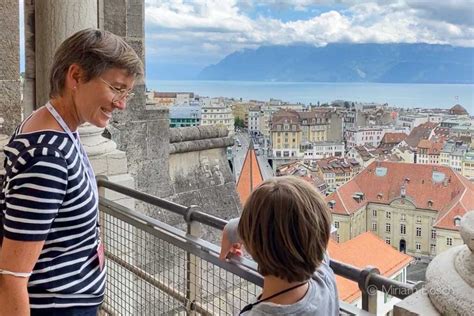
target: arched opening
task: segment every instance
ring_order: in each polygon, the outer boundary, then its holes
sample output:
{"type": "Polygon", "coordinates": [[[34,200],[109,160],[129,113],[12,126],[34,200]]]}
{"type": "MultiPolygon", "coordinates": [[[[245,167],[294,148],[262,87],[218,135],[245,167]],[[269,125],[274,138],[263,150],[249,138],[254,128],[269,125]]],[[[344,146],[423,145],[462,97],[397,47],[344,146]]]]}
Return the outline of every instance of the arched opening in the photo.
{"type": "Polygon", "coordinates": [[[399,251],[405,253],[406,253],[406,241],[403,239],[401,239],[399,243],[399,251]]]}

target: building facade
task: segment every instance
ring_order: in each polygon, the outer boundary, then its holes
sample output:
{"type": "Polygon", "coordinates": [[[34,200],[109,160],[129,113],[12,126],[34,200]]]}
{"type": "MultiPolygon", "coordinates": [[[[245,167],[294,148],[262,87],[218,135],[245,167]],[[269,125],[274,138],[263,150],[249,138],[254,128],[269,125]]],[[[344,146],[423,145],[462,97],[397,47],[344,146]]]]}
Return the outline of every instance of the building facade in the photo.
{"type": "Polygon", "coordinates": [[[325,199],[332,210],[335,223],[339,228],[338,232],[341,242],[351,239],[366,231],[370,231],[377,235],[397,250],[419,257],[431,257],[453,246],[462,244],[462,240],[458,230],[459,220],[467,212],[474,209],[474,184],[448,167],[414,164],[387,162],[374,162],[355,177],[325,199]]]}
{"type": "Polygon", "coordinates": [[[224,99],[220,98],[215,98],[211,99],[207,98],[202,100],[201,113],[201,125],[224,125],[228,129],[229,133],[233,134],[235,129],[234,124],[234,118],[231,107],[224,99]]]}

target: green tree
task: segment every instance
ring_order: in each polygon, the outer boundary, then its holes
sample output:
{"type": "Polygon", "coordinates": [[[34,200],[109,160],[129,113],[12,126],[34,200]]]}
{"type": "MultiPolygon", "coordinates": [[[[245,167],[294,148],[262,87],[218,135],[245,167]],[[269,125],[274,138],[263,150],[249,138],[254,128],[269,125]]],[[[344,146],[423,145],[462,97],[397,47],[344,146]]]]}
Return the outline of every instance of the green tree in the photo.
{"type": "Polygon", "coordinates": [[[234,123],[235,123],[235,127],[244,128],[244,120],[238,117],[236,117],[234,123]]]}

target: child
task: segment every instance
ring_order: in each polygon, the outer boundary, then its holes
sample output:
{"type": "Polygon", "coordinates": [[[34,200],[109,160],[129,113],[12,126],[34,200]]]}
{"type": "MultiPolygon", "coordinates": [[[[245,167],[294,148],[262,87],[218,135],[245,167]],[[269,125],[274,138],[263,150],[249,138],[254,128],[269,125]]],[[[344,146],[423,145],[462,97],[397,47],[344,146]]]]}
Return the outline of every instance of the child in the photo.
{"type": "Polygon", "coordinates": [[[331,231],[331,213],[319,193],[306,181],[290,176],[269,179],[256,188],[245,203],[241,218],[229,221],[224,230],[220,258],[225,259],[229,253],[239,253],[241,243],[257,263],[259,272],[264,278],[263,291],[256,301],[246,306],[239,314],[248,316],[261,315],[339,315],[339,306],[334,273],[329,266],[329,259],[326,252],[331,231]]]}

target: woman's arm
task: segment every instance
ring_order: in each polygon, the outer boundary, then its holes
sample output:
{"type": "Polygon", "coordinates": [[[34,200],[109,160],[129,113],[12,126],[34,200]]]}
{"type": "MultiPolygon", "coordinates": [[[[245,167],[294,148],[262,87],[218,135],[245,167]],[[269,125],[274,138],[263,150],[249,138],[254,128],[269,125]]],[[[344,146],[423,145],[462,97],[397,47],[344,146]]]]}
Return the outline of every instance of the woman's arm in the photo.
{"type": "MultiPolygon", "coordinates": [[[[27,273],[31,272],[37,261],[43,247],[44,241],[29,242],[12,240],[4,237],[2,246],[0,249],[0,270],[4,270],[12,272],[27,273]]],[[[30,315],[29,299],[27,289],[28,278],[17,277],[12,275],[0,274],[0,316],[15,315],[23,316],[30,315]]]]}

